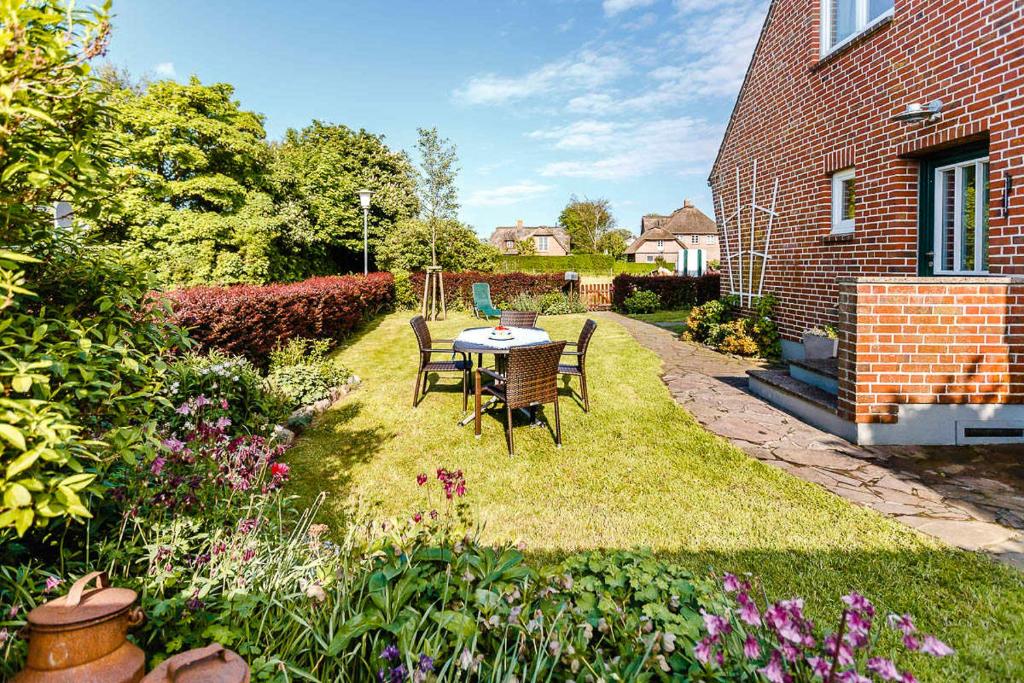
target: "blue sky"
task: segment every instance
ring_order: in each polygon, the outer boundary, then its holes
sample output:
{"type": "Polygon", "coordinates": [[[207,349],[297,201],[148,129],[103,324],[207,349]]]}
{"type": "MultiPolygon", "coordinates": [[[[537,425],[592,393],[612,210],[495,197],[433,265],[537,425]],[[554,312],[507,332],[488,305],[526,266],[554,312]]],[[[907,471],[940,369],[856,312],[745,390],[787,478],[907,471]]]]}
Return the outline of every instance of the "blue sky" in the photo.
{"type": "Polygon", "coordinates": [[[413,152],[418,126],[435,126],[458,146],[462,170],[459,180],[461,217],[484,235],[521,217],[528,224],[554,224],[570,195],[609,198],[619,225],[637,232],[642,214],[671,212],[688,197],[711,216],[711,197],[705,181],[767,8],[767,0],[412,0],[402,2],[322,0],[114,0],[115,30],[108,59],[138,75],[231,82],[243,107],[264,114],[269,137],[278,139],[288,127],[302,127],[314,118],[384,134],[389,145],[413,152]]]}

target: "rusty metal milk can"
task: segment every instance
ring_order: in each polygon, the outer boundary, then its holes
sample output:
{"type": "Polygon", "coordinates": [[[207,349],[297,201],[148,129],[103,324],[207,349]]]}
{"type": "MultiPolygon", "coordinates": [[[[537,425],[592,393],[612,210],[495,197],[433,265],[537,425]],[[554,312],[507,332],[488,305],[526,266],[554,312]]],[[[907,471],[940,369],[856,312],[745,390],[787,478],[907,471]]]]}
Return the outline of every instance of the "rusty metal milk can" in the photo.
{"type": "Polygon", "coordinates": [[[142,683],[250,683],[250,668],[240,656],[216,642],[206,647],[181,653],[164,661],[144,678],[142,683]]]}
{"type": "Polygon", "coordinates": [[[29,613],[26,631],[29,642],[26,668],[14,678],[14,683],[136,683],[142,679],[145,666],[145,656],[142,650],[126,640],[127,630],[143,622],[142,610],[133,607],[137,597],[136,592],[126,588],[111,588],[106,573],[92,572],[74,583],[67,595],[38,606],[29,613]],[[94,579],[96,588],[86,590],[86,586],[94,579]]]}

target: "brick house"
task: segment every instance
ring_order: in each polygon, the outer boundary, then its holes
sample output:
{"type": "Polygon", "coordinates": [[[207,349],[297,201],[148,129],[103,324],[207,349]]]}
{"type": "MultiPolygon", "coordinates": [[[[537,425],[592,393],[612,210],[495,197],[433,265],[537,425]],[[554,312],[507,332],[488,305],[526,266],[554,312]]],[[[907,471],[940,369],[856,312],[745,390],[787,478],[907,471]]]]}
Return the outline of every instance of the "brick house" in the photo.
{"type": "Polygon", "coordinates": [[[1024,127],[1024,4],[1018,0],[773,0],[710,177],[723,244],[723,288],[750,298],[774,292],[789,372],[753,373],[751,389],[810,421],[859,443],[984,443],[1024,441],[1024,127]],[[826,324],[838,326],[838,359],[832,362],[803,360],[803,331],[826,324]]]}
{"type": "Polygon", "coordinates": [[[569,254],[571,244],[568,231],[562,227],[539,226],[524,226],[523,220],[517,220],[515,226],[503,226],[495,228],[489,242],[500,250],[502,254],[513,255],[518,253],[516,244],[528,239],[533,241],[536,249],[536,255],[551,256],[564,256],[569,254]]]}
{"type": "Polygon", "coordinates": [[[678,266],[684,262],[698,263],[694,254],[696,250],[702,251],[701,264],[720,260],[718,228],[714,221],[687,199],[683,206],[668,216],[648,214],[642,218],[640,235],[627,249],[625,253],[628,261],[651,263],[661,260],[678,266]],[[688,250],[690,254],[689,260],[684,255],[688,250]]]}

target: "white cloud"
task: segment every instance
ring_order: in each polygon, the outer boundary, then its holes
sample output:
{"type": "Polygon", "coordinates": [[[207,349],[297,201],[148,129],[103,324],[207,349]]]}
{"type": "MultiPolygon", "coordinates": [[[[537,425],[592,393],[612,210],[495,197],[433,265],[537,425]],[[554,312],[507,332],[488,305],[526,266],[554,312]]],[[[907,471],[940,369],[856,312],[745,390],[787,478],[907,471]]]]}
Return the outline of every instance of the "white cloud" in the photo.
{"type": "Polygon", "coordinates": [[[528,181],[524,181],[516,184],[501,186],[484,190],[478,190],[471,193],[465,202],[467,206],[487,207],[512,205],[529,200],[553,190],[552,186],[528,181]]]}
{"type": "Polygon", "coordinates": [[[154,70],[157,76],[161,78],[170,78],[172,79],[177,77],[175,66],[173,62],[163,62],[155,65],[154,70]]]}
{"type": "Polygon", "coordinates": [[[602,6],[606,16],[613,16],[636,8],[649,6],[654,4],[655,0],[603,0],[602,6]]]}
{"type": "Polygon", "coordinates": [[[624,24],[624,28],[632,31],[641,30],[653,26],[657,23],[658,17],[654,12],[646,12],[635,20],[624,24]]]}
{"type": "Polygon", "coordinates": [[[685,116],[681,117],[608,124],[608,134],[594,134],[589,139],[589,146],[562,143],[580,139],[580,129],[599,130],[598,122],[581,122],[560,128],[534,132],[530,136],[555,141],[555,148],[584,149],[593,153],[591,158],[551,162],[540,169],[541,175],[551,177],[580,177],[604,180],[618,180],[640,177],[654,173],[692,174],[704,172],[716,152],[724,126],[685,116]]]}
{"type": "Polygon", "coordinates": [[[629,70],[627,62],[616,55],[604,55],[592,50],[584,50],[572,57],[548,63],[522,76],[516,77],[504,77],[492,74],[474,77],[462,88],[455,92],[456,99],[465,103],[475,105],[489,105],[527,98],[555,91],[563,92],[589,89],[614,80],[626,74],[629,70]]]}
{"type": "Polygon", "coordinates": [[[567,32],[573,28],[575,24],[575,17],[570,17],[565,21],[558,25],[558,31],[562,33],[567,32]]]}
{"type": "Polygon", "coordinates": [[[537,130],[527,134],[528,138],[544,140],[553,140],[555,149],[573,149],[584,150],[605,148],[611,143],[622,124],[605,121],[583,120],[561,127],[537,130]]]}

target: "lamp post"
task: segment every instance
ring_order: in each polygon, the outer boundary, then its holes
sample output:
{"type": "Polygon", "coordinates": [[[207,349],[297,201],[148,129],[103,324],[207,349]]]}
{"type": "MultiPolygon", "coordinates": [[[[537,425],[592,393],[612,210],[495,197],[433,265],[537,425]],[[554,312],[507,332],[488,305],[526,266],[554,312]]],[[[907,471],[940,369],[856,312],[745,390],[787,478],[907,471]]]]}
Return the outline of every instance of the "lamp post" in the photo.
{"type": "Polygon", "coordinates": [[[371,190],[364,189],[357,191],[364,216],[364,267],[364,276],[368,274],[368,212],[370,205],[370,201],[373,194],[371,190]]]}

